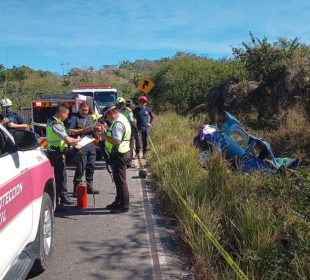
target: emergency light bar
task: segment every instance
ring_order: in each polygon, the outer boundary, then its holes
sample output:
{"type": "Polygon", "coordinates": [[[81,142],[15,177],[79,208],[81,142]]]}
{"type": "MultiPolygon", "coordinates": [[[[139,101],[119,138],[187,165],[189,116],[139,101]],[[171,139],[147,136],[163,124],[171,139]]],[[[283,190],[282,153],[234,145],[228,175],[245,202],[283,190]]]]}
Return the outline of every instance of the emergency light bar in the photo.
{"type": "MultiPolygon", "coordinates": [[[[39,108],[42,107],[56,107],[61,104],[66,105],[70,107],[75,105],[75,102],[74,101],[66,102],[48,102],[34,101],[33,103],[33,107],[39,108]]],[[[85,101],[80,101],[82,102],[78,102],[81,103],[85,101]]]]}

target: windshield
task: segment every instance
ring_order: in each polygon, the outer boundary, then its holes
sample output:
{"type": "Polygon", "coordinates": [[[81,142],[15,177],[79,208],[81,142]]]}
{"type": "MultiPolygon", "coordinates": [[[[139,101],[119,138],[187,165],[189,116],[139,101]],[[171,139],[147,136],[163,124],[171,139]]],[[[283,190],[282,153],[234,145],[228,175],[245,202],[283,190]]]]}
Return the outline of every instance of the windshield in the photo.
{"type": "Polygon", "coordinates": [[[94,94],[94,98],[98,105],[100,106],[104,106],[112,103],[114,104],[116,102],[117,94],[116,92],[95,92],[94,94]]]}

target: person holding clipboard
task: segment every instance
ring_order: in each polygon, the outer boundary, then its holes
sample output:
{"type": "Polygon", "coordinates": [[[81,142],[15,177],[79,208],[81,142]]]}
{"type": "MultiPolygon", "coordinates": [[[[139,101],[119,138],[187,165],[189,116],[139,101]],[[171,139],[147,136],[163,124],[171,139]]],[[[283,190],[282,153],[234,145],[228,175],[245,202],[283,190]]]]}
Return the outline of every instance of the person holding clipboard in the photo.
{"type": "Polygon", "coordinates": [[[73,181],[74,187],[73,192],[76,196],[76,190],[79,183],[81,182],[84,175],[88,186],[87,193],[92,194],[100,194],[99,190],[93,188],[93,177],[95,168],[96,154],[96,149],[92,139],[94,140],[94,136],[93,129],[95,128],[96,124],[89,113],[89,105],[85,102],[80,105],[79,109],[78,114],[71,116],[68,122],[68,132],[73,135],[82,137],[81,140],[80,145],[76,146],[76,168],[74,177],[73,181]],[[86,141],[90,143],[84,145],[82,143],[86,141]]]}

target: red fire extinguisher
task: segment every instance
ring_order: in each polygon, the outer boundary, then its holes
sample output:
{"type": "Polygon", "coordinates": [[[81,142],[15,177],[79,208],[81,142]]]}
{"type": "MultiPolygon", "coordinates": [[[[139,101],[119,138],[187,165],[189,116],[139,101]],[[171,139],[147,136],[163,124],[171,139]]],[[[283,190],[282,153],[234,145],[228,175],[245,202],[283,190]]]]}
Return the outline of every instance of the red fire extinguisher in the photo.
{"type": "Polygon", "coordinates": [[[84,209],[82,208],[87,208],[87,184],[88,183],[82,182],[77,186],[77,205],[78,207],[84,209]]]}

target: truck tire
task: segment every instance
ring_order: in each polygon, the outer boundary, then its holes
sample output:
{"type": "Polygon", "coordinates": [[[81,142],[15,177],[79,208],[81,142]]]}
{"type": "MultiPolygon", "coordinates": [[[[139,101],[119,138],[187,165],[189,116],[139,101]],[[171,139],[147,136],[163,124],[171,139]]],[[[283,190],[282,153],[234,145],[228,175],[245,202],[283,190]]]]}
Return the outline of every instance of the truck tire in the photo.
{"type": "Polygon", "coordinates": [[[41,273],[46,270],[50,263],[52,258],[53,253],[54,241],[54,217],[53,206],[52,201],[50,197],[47,193],[44,193],[42,201],[42,204],[40,216],[40,220],[37,234],[35,243],[36,243],[35,249],[37,257],[31,270],[31,276],[37,275],[41,273]]]}

